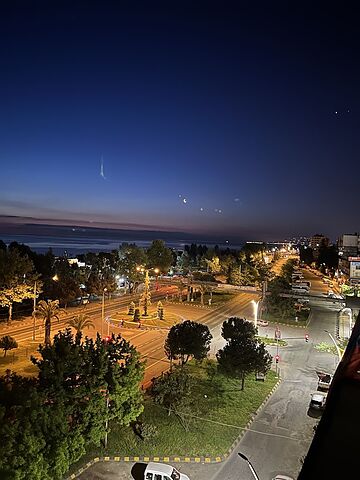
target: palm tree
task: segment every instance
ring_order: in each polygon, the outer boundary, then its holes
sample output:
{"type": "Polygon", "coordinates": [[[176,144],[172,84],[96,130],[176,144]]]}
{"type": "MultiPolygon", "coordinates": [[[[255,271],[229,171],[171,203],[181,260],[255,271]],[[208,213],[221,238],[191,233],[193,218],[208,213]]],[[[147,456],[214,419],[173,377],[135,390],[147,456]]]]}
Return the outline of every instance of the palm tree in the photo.
{"type": "Polygon", "coordinates": [[[68,325],[76,330],[76,336],[79,336],[84,328],[95,328],[94,324],[90,319],[89,315],[81,313],[77,315],[71,319],[67,322],[68,325]]]}
{"type": "Polygon", "coordinates": [[[51,322],[55,319],[59,320],[59,316],[61,312],[59,305],[59,300],[49,300],[47,301],[41,300],[37,306],[36,313],[42,317],[44,321],[45,325],[45,345],[51,345],[51,322]]]}

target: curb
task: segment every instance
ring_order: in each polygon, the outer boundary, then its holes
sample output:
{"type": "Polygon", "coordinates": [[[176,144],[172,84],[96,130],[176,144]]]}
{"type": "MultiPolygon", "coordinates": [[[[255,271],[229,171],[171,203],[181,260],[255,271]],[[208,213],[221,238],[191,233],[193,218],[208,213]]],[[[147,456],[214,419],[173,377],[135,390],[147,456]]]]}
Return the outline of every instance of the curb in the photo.
{"type": "Polygon", "coordinates": [[[205,464],[216,463],[220,463],[226,459],[227,455],[226,453],[225,455],[216,457],[207,457],[201,456],[197,457],[169,456],[112,456],[96,457],[77,470],[77,471],[64,479],[65,480],[72,480],[76,478],[86,470],[96,463],[101,462],[137,462],[141,461],[145,462],[186,463],[201,463],[205,464]]]}
{"type": "Polygon", "coordinates": [[[275,324],[278,324],[280,326],[285,326],[298,328],[302,328],[304,329],[308,327],[309,321],[304,325],[288,324],[289,323],[274,322],[268,321],[269,323],[277,325],[275,324]]]}
{"type": "Polygon", "coordinates": [[[274,386],[248,422],[245,427],[241,427],[241,432],[225,454],[214,457],[202,456],[195,457],[187,456],[111,456],[95,457],[74,473],[63,479],[66,480],[73,480],[93,465],[99,462],[148,462],[181,463],[209,464],[220,463],[226,460],[237,446],[246,432],[250,427],[256,417],[260,412],[281,383],[281,377],[274,386]]]}
{"type": "Polygon", "coordinates": [[[265,405],[281,383],[281,378],[279,378],[278,382],[275,384],[273,388],[269,393],[253,415],[252,415],[251,419],[242,430],[242,431],[237,438],[233,443],[229,449],[226,454],[223,455],[223,461],[230,455],[240,442],[243,437],[252,424],[256,417],[264,407],[265,405]]]}
{"type": "MultiPolygon", "coordinates": [[[[210,306],[196,304],[189,302],[183,301],[185,302],[176,302],[168,300],[167,303],[169,306],[172,305],[176,305],[189,306],[197,308],[205,309],[209,310],[213,310],[215,308],[213,307],[208,307],[210,306]]],[[[220,304],[217,304],[217,306],[220,306],[220,304]]],[[[225,303],[221,304],[222,305],[225,303]]]]}

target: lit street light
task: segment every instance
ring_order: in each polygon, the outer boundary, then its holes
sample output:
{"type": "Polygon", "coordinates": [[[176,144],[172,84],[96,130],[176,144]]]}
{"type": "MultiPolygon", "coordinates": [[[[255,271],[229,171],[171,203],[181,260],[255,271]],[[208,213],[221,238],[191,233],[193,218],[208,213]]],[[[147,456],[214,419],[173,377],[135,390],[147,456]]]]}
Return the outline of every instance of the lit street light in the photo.
{"type": "Polygon", "coordinates": [[[255,328],[257,328],[258,312],[258,308],[260,301],[260,300],[256,302],[257,301],[252,300],[252,303],[254,307],[254,324],[255,328]]]}
{"type": "Polygon", "coordinates": [[[155,267],[154,272],[156,275],[156,291],[157,291],[159,287],[158,284],[158,275],[160,271],[157,267],[156,269],[155,267]]]}
{"type": "Polygon", "coordinates": [[[33,340],[37,339],[36,338],[36,307],[37,289],[37,284],[36,280],[34,284],[33,303],[33,310],[32,314],[33,318],[33,340]]]}
{"type": "Polygon", "coordinates": [[[242,459],[246,461],[248,465],[250,470],[252,473],[255,480],[260,480],[258,476],[249,459],[243,454],[239,452],[238,453],[238,454],[242,459]]]}

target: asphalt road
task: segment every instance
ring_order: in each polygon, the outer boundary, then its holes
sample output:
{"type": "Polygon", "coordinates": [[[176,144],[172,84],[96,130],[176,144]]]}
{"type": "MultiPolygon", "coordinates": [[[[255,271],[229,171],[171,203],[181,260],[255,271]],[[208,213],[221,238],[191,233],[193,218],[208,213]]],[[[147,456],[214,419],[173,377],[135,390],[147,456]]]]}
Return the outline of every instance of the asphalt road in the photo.
{"type": "MultiPolygon", "coordinates": [[[[334,372],[337,361],[333,355],[319,352],[314,349],[314,345],[322,341],[329,342],[328,334],[323,330],[328,330],[334,333],[338,307],[319,298],[311,300],[312,316],[308,330],[310,337],[309,344],[304,341],[304,329],[293,327],[281,327],[282,337],[288,342],[288,346],[280,349],[280,368],[282,380],[281,384],[251,425],[250,431],[246,432],[236,449],[225,463],[208,465],[186,464],[178,467],[190,476],[191,480],[254,480],[246,463],[238,457],[237,452],[241,451],[251,460],[261,480],[270,480],[275,474],[282,473],[296,477],[301,467],[300,459],[306,454],[313,435],[313,428],[318,420],[308,415],[308,406],[311,393],[317,390],[317,381],[316,370],[334,372]]],[[[220,325],[224,319],[232,315],[240,315],[252,319],[252,310],[251,301],[256,295],[242,294],[215,312],[210,312],[201,317],[201,321],[208,324],[214,336],[212,348],[212,354],[221,346],[220,325]]],[[[131,472],[134,464],[99,463],[85,472],[79,477],[83,479],[129,480],[135,478],[131,472]]],[[[314,291],[319,294],[328,288],[316,277],[311,279],[314,291]]],[[[274,326],[260,329],[260,334],[272,336],[274,332],[274,326]]],[[[275,347],[270,347],[271,354],[276,354],[275,347]]]]}

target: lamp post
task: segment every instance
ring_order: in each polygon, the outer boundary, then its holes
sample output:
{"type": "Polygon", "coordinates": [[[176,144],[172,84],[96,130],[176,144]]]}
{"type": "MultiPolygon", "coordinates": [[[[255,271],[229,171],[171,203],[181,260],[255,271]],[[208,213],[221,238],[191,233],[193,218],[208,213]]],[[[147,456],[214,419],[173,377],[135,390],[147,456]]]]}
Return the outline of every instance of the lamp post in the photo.
{"type": "Polygon", "coordinates": [[[339,359],[339,363],[341,361],[342,357],[342,355],[339,347],[336,341],[333,336],[329,331],[325,330],[324,330],[330,337],[334,344],[336,348],[337,354],[339,359]]]}
{"type": "Polygon", "coordinates": [[[246,461],[252,474],[255,479],[256,480],[260,480],[255,470],[250,461],[245,455],[240,452],[238,452],[239,457],[246,461]]]}
{"type": "Polygon", "coordinates": [[[256,302],[257,301],[252,300],[252,303],[254,307],[254,324],[255,328],[257,328],[258,312],[258,305],[259,307],[260,300],[256,302]]]}
{"type": "Polygon", "coordinates": [[[105,306],[105,293],[107,290],[107,288],[105,288],[103,289],[102,302],[102,311],[101,328],[101,339],[103,336],[103,326],[104,322],[105,306]]]}
{"type": "Polygon", "coordinates": [[[32,337],[34,342],[36,338],[36,307],[37,289],[37,284],[36,280],[34,284],[33,303],[33,310],[32,314],[33,318],[33,333],[32,337]]]}
{"type": "Polygon", "coordinates": [[[156,275],[156,284],[155,288],[157,292],[159,288],[158,283],[158,275],[160,271],[159,268],[155,268],[154,271],[154,272],[156,275]]]}

